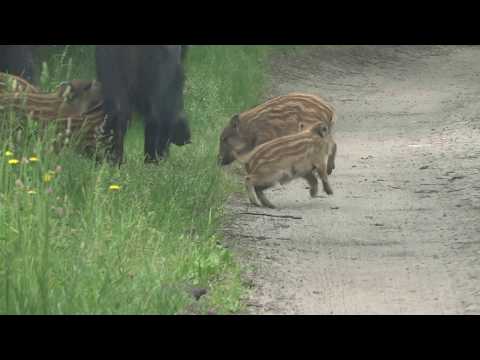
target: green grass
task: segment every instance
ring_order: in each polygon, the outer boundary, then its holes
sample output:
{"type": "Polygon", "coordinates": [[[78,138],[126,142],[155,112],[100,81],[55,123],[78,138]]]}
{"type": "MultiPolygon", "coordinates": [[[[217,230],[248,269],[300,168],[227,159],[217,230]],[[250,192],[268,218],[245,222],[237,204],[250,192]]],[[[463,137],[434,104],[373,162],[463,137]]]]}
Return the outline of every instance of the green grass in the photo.
{"type": "MultiPolygon", "coordinates": [[[[18,134],[8,125],[19,121],[12,113],[0,113],[0,261],[0,314],[174,314],[192,312],[201,314],[211,310],[221,314],[240,311],[242,294],[241,273],[230,252],[222,246],[221,226],[224,204],[236,185],[216,164],[219,133],[232,114],[261,102],[267,80],[265,76],[266,58],[275,50],[267,46],[193,46],[187,62],[186,107],[192,130],[193,145],[181,147],[172,146],[169,158],[158,166],[145,166],[143,162],[143,131],[141,122],[135,122],[128,134],[126,144],[126,164],[120,169],[104,164],[100,165],[67,149],[58,155],[50,149],[51,136],[40,140],[31,126],[18,134]],[[198,302],[194,301],[188,291],[192,287],[205,287],[210,292],[198,302]],[[9,165],[8,160],[27,158],[35,154],[41,161],[9,165]],[[111,184],[119,184],[122,190],[115,192],[108,191],[111,184]],[[51,179],[44,177],[52,170],[51,179]],[[7,157],[7,149],[15,154],[7,157]]],[[[65,52],[45,52],[41,87],[49,91],[61,81],[74,78],[94,78],[93,46],[72,46],[65,52]]]]}

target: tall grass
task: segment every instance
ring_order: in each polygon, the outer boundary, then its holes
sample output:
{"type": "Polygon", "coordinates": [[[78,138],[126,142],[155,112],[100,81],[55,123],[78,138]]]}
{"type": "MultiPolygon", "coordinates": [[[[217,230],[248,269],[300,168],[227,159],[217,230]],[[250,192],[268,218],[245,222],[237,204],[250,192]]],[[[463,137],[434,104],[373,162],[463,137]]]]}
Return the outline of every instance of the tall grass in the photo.
{"type": "MultiPolygon", "coordinates": [[[[146,166],[143,162],[143,131],[141,122],[135,122],[128,134],[126,145],[126,164],[120,169],[82,157],[69,148],[58,154],[51,151],[50,143],[54,137],[39,138],[32,123],[19,134],[12,130],[18,119],[10,112],[0,111],[0,314],[175,314],[188,312],[203,313],[210,311],[227,314],[241,309],[240,299],[243,292],[239,270],[230,253],[221,244],[220,227],[224,204],[233,185],[216,163],[219,132],[232,114],[260,102],[265,83],[265,61],[272,49],[265,46],[193,46],[187,61],[186,108],[190,120],[193,144],[182,147],[171,146],[170,157],[159,166],[146,166]],[[209,292],[197,303],[190,294],[191,287],[205,287],[209,292]],[[118,185],[121,190],[110,190],[110,185],[118,185]]],[[[45,54],[40,86],[50,91],[59,82],[74,78],[94,78],[93,46],[71,46],[64,51],[45,54]]]]}

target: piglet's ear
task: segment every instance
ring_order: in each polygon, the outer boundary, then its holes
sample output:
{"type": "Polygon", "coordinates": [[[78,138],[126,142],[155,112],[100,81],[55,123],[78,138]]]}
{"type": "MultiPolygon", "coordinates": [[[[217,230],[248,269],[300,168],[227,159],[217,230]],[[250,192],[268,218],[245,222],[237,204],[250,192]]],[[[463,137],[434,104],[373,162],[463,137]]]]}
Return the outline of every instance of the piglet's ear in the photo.
{"type": "Polygon", "coordinates": [[[311,127],[310,131],[314,134],[321,136],[325,135],[323,130],[325,126],[325,125],[321,123],[318,123],[311,127]]]}
{"type": "Polygon", "coordinates": [[[232,117],[231,122],[232,126],[235,130],[239,130],[240,123],[240,119],[238,114],[236,114],[232,117]]]}
{"type": "Polygon", "coordinates": [[[72,90],[72,87],[70,82],[64,81],[66,82],[63,82],[58,85],[56,90],[60,97],[67,97],[72,90]]]}
{"type": "Polygon", "coordinates": [[[86,83],[83,90],[86,91],[90,91],[93,85],[93,83],[94,82],[90,81],[86,83]]]}
{"type": "Polygon", "coordinates": [[[57,93],[59,97],[63,98],[63,100],[68,102],[69,101],[73,98],[74,94],[73,93],[73,88],[70,82],[65,82],[61,84],[60,84],[57,89],[57,93]]]}

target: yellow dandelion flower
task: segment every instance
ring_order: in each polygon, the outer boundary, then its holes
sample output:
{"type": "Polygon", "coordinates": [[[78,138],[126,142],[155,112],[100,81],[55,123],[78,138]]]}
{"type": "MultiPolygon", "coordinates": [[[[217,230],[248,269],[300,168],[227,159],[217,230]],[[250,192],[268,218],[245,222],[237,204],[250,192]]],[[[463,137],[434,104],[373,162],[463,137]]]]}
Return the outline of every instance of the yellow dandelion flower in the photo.
{"type": "Polygon", "coordinates": [[[8,161],[8,164],[14,166],[12,165],[17,165],[21,162],[17,159],[12,159],[8,161]]]}
{"type": "Polygon", "coordinates": [[[45,175],[44,173],[43,180],[46,184],[47,183],[53,180],[54,176],[52,174],[48,173],[46,173],[45,175]]]}
{"type": "Polygon", "coordinates": [[[39,162],[39,158],[35,156],[31,156],[29,159],[29,161],[34,163],[39,162]]]}
{"type": "Polygon", "coordinates": [[[109,187],[109,191],[113,192],[115,191],[119,191],[121,190],[121,186],[117,185],[112,185],[109,187]]]}
{"type": "Polygon", "coordinates": [[[8,150],[5,152],[5,156],[7,157],[11,157],[14,156],[14,153],[8,150]]]}

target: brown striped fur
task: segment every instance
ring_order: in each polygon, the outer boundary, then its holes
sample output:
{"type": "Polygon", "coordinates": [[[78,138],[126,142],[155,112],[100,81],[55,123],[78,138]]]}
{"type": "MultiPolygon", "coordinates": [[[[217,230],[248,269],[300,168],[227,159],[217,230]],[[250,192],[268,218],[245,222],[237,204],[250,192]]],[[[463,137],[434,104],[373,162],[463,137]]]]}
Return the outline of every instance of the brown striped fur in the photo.
{"type": "Polygon", "coordinates": [[[13,75],[4,73],[0,73],[0,92],[26,92],[39,93],[39,91],[36,87],[29,83],[24,79],[18,76],[13,75]]]}
{"type": "Polygon", "coordinates": [[[274,208],[273,204],[265,197],[263,191],[277,184],[285,184],[294,179],[302,177],[310,184],[310,194],[313,198],[318,194],[318,182],[314,174],[316,170],[322,182],[324,191],[329,195],[334,194],[328,181],[327,166],[328,158],[332,150],[333,142],[327,124],[319,123],[299,133],[278,138],[256,147],[251,153],[242,155],[236,154],[238,160],[244,163],[248,174],[245,179],[247,191],[250,201],[254,205],[274,208]]]}
{"type": "Polygon", "coordinates": [[[80,80],[77,79],[66,82],[64,82],[58,86],[55,92],[56,95],[66,100],[63,105],[62,111],[68,113],[84,114],[102,105],[103,103],[102,88],[100,83],[95,80],[80,80]]]}
{"type": "MultiPolygon", "coordinates": [[[[317,95],[301,93],[290,93],[290,94],[276,97],[240,114],[234,115],[222,133],[220,139],[219,161],[220,165],[227,165],[236,160],[235,154],[245,154],[251,151],[257,146],[266,142],[280,137],[297,133],[306,129],[319,122],[327,124],[331,133],[336,121],[335,109],[329,103],[317,95]]],[[[329,159],[328,174],[332,172],[335,166],[336,145],[333,141],[333,151],[329,159]]]]}
{"type": "Polygon", "coordinates": [[[77,137],[84,150],[90,151],[94,149],[98,141],[103,135],[103,129],[105,121],[105,114],[103,110],[103,102],[99,90],[99,83],[85,80],[74,80],[60,85],[54,93],[43,93],[28,91],[15,92],[5,91],[10,89],[0,89],[0,110],[11,110],[28,117],[44,126],[54,122],[57,128],[58,141],[57,145],[69,143],[73,135],[77,137]]]}

